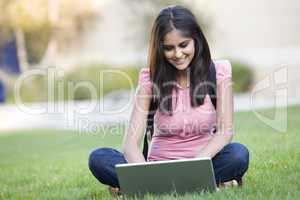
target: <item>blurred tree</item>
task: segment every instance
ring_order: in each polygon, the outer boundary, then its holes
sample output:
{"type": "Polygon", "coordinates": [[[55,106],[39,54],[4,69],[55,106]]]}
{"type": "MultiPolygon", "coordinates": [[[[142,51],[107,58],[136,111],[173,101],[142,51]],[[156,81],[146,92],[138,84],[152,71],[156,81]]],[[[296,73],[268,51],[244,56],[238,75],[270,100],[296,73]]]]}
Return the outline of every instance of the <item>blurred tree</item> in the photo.
{"type": "Polygon", "coordinates": [[[0,38],[0,45],[12,35],[16,37],[18,49],[18,57],[22,71],[28,70],[28,60],[33,64],[47,67],[54,64],[55,58],[60,46],[62,47],[71,40],[74,40],[84,29],[86,24],[94,19],[98,13],[93,0],[13,0],[0,0],[0,7],[1,11],[0,20],[0,30],[5,30],[2,34],[6,33],[6,37],[0,38]]]}

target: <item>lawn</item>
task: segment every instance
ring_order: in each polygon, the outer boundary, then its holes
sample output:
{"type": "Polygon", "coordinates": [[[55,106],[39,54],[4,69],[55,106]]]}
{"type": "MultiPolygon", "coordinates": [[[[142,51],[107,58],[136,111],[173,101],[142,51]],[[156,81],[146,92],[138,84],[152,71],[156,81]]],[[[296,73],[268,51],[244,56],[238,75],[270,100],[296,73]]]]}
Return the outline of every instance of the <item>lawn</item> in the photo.
{"type": "MultiPolygon", "coordinates": [[[[87,163],[89,152],[98,147],[110,146],[119,149],[122,139],[123,127],[117,132],[109,135],[107,131],[90,134],[70,131],[44,130],[21,131],[10,133],[0,133],[0,199],[70,199],[112,199],[107,191],[107,187],[98,183],[89,171],[87,163]]],[[[211,194],[203,193],[193,193],[188,195],[176,197],[168,195],[162,196],[158,199],[168,200],[179,199],[273,199],[297,199],[300,195],[300,139],[299,135],[300,125],[300,106],[288,108],[288,130],[285,134],[277,132],[257,119],[252,112],[235,113],[235,129],[236,134],[234,140],[244,144],[250,149],[250,165],[245,184],[243,188],[232,188],[211,194]]],[[[271,110],[261,110],[266,115],[273,115],[271,110]]],[[[157,199],[157,196],[146,196],[145,199],[157,199]]]]}

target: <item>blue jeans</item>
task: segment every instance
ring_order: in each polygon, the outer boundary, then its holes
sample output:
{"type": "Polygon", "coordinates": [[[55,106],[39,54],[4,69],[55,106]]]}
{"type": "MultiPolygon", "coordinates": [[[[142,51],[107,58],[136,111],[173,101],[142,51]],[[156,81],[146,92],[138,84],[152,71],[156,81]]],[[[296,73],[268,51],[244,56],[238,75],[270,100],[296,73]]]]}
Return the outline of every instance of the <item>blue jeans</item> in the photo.
{"type": "MultiPolygon", "coordinates": [[[[239,180],[244,174],[247,171],[249,163],[249,154],[248,150],[244,145],[237,143],[230,143],[225,146],[222,150],[215,155],[212,159],[216,182],[217,183],[229,181],[234,179],[239,180]]],[[[126,159],[124,158],[123,154],[114,149],[110,148],[100,148],[95,150],[90,154],[89,161],[89,168],[98,181],[106,185],[114,187],[119,187],[119,183],[117,177],[115,166],[117,164],[127,163],[126,159]]]]}

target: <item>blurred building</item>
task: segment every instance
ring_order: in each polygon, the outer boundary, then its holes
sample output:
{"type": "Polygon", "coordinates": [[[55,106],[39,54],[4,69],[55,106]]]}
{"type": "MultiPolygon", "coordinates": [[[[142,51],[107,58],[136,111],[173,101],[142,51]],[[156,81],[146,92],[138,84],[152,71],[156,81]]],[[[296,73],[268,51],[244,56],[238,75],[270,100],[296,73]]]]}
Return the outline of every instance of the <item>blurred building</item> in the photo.
{"type": "MultiPolygon", "coordinates": [[[[233,58],[249,63],[255,72],[256,76],[256,84],[260,81],[268,77],[276,82],[275,72],[281,69],[287,69],[287,82],[279,86],[288,88],[288,96],[289,100],[296,99],[300,100],[300,91],[297,87],[297,84],[300,80],[300,19],[300,1],[294,0],[278,0],[274,1],[270,0],[260,1],[256,0],[248,1],[229,0],[223,1],[213,0],[211,3],[212,16],[214,17],[214,34],[213,49],[217,50],[215,53],[216,56],[233,58]]],[[[275,89],[278,86],[271,84],[271,88],[275,89]]],[[[285,76],[283,73],[281,76],[285,76]]]]}

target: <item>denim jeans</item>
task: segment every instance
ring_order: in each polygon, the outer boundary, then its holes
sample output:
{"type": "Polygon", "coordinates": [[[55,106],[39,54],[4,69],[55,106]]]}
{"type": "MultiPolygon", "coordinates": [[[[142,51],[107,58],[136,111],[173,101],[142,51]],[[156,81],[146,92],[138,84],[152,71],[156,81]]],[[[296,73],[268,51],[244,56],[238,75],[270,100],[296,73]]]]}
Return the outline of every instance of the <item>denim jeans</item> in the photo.
{"type": "MultiPolygon", "coordinates": [[[[228,144],[212,158],[212,161],[215,175],[216,183],[224,182],[229,181],[235,179],[237,180],[241,178],[248,169],[249,161],[249,154],[248,149],[244,145],[237,143],[228,144]]],[[[115,166],[117,164],[127,163],[127,162],[122,153],[114,149],[105,147],[94,150],[90,155],[89,160],[89,168],[98,181],[106,185],[114,187],[119,187],[119,183],[117,177],[115,166]]]]}

